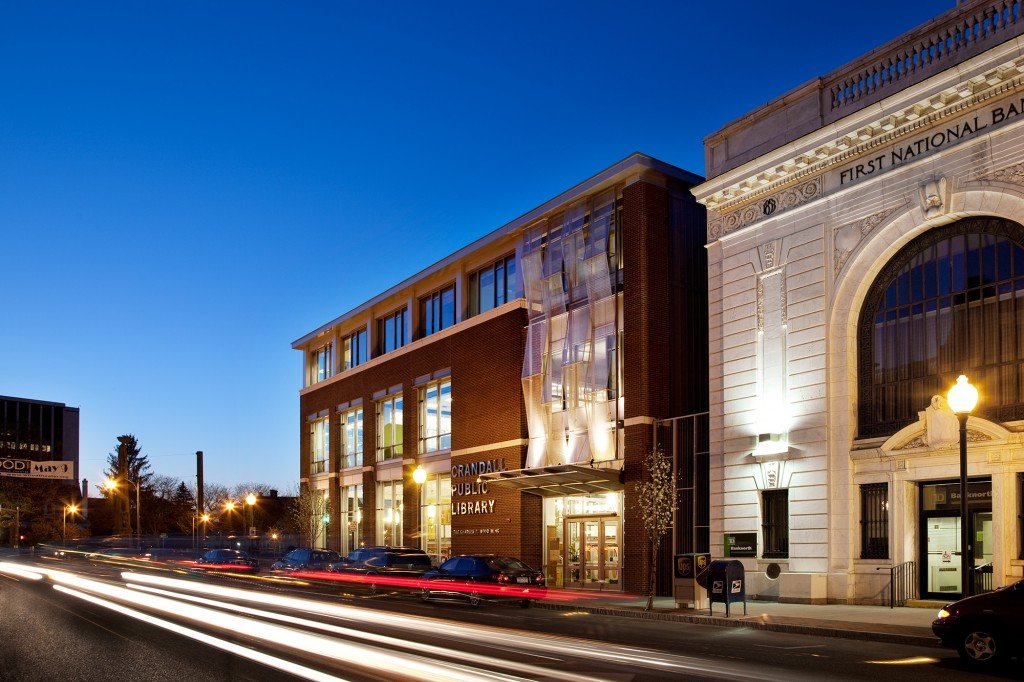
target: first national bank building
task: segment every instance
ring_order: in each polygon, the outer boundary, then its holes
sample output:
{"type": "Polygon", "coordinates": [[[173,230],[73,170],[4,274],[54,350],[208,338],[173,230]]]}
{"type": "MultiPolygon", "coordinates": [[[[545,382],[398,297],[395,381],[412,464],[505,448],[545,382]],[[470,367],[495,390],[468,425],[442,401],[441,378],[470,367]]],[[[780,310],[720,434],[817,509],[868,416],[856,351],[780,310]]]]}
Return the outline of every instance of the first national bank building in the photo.
{"type": "Polygon", "coordinates": [[[756,534],[756,556],[746,558],[750,592],[797,602],[879,603],[888,600],[889,566],[911,565],[922,598],[960,593],[959,432],[944,395],[963,372],[982,394],[967,424],[970,563],[980,590],[1007,584],[1022,577],[1024,469],[1024,9],[1020,2],[967,2],[837,70],[797,88],[706,138],[707,181],[693,191],[709,212],[711,547],[732,533],[756,534]],[[776,581],[763,573],[774,562],[782,571],[776,581]]]}

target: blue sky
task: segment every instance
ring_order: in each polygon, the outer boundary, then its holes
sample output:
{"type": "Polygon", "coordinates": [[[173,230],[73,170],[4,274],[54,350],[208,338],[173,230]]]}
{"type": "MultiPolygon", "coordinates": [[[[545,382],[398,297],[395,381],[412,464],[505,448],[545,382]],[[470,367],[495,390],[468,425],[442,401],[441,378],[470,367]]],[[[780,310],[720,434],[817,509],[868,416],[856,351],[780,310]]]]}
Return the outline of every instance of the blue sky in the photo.
{"type": "Polygon", "coordinates": [[[289,342],[636,150],[703,175],[702,139],[725,123],[953,6],[953,0],[924,2],[648,3],[34,2],[0,2],[0,247],[4,301],[0,318],[0,394],[64,402],[81,408],[81,475],[96,482],[119,433],[134,432],[157,472],[187,479],[194,475],[194,450],[206,452],[206,479],[228,485],[257,480],[285,490],[297,484],[299,356],[289,342]]]}

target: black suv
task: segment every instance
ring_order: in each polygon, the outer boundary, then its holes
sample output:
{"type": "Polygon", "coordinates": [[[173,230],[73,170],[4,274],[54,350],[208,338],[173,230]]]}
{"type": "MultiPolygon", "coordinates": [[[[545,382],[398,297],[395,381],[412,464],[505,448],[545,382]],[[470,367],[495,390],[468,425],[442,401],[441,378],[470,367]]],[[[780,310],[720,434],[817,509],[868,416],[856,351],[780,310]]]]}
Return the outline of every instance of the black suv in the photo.
{"type": "Polygon", "coordinates": [[[195,562],[197,568],[208,569],[254,571],[258,570],[258,562],[256,558],[242,551],[231,549],[214,549],[206,552],[195,562]]]}
{"type": "Polygon", "coordinates": [[[324,571],[331,563],[339,561],[340,556],[334,551],[306,548],[299,548],[290,551],[272,565],[271,570],[289,572],[301,570],[306,571],[324,571]]]}
{"type": "Polygon", "coordinates": [[[351,576],[351,582],[365,584],[371,593],[376,593],[379,588],[398,589],[419,589],[418,578],[432,568],[431,558],[421,549],[410,547],[381,547],[365,547],[353,551],[347,556],[328,566],[328,570],[341,574],[351,576]]]}
{"type": "Polygon", "coordinates": [[[517,558],[492,555],[464,555],[450,559],[437,568],[424,574],[420,597],[425,601],[439,597],[443,599],[466,599],[472,607],[477,607],[484,601],[514,600],[526,609],[533,601],[546,597],[545,579],[544,574],[533,569],[517,558]]]}
{"type": "Polygon", "coordinates": [[[980,667],[990,666],[1013,655],[1024,656],[1024,580],[988,593],[969,597],[945,606],[939,613],[932,625],[933,632],[939,637],[944,646],[954,647],[965,661],[980,667]]]}

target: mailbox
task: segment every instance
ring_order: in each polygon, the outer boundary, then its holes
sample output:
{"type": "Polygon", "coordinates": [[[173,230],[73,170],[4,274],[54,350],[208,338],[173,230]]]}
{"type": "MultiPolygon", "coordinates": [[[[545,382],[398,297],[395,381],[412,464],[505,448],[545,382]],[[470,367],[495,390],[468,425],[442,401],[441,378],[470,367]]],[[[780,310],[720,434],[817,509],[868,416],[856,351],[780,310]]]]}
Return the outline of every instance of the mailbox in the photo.
{"type": "Polygon", "coordinates": [[[712,562],[708,570],[709,606],[709,612],[713,612],[713,605],[717,602],[726,604],[726,617],[730,616],[730,604],[743,602],[744,615],[747,614],[745,591],[745,572],[743,564],[736,560],[717,560],[712,562]]]}
{"type": "Polygon", "coordinates": [[[707,574],[710,563],[710,553],[688,553],[674,555],[674,596],[677,608],[687,607],[696,609],[701,608],[706,597],[707,579],[707,574]]]}

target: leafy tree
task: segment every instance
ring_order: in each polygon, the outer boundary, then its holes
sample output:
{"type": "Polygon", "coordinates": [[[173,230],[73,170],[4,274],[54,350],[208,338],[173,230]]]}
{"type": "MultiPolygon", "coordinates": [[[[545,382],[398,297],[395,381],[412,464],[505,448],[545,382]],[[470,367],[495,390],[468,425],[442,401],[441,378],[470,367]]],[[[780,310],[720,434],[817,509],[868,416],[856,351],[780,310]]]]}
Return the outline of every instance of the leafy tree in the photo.
{"type": "Polygon", "coordinates": [[[149,461],[147,456],[143,455],[136,437],[131,434],[126,434],[121,437],[126,439],[127,459],[127,469],[121,472],[118,451],[119,443],[108,456],[108,468],[104,473],[109,478],[120,480],[128,479],[133,482],[138,482],[145,487],[153,475],[149,461]]]}
{"type": "Polygon", "coordinates": [[[649,578],[648,600],[644,610],[652,609],[656,588],[657,562],[660,544],[671,528],[674,511],[676,507],[676,489],[673,478],[671,460],[661,449],[650,451],[645,457],[644,466],[648,478],[638,485],[636,501],[643,523],[643,527],[651,547],[651,556],[648,568],[649,578]]]}
{"type": "Polygon", "coordinates": [[[297,530],[306,546],[316,547],[325,533],[325,525],[322,518],[328,513],[327,501],[322,491],[311,490],[307,485],[302,487],[292,506],[287,525],[297,530]]]}

